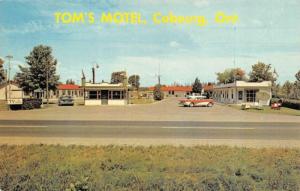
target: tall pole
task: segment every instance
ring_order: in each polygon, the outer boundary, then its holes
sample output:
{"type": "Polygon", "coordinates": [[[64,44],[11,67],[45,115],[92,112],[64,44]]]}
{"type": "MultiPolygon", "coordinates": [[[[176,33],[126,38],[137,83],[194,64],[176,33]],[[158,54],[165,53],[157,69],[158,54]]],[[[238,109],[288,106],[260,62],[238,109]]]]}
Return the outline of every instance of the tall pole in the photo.
{"type": "Polygon", "coordinates": [[[237,39],[236,26],[234,26],[234,39],[235,37],[234,42],[234,67],[236,71],[235,70],[234,78],[235,94],[235,102],[238,103],[238,92],[236,78],[237,73],[236,62],[236,47],[237,39]]]}
{"type": "Polygon", "coordinates": [[[158,80],[159,86],[161,84],[160,77],[161,77],[160,74],[160,64],[159,62],[159,67],[158,76],[158,80]]]}
{"type": "Polygon", "coordinates": [[[9,55],[5,57],[8,59],[8,65],[9,63],[8,68],[8,80],[7,78],[8,82],[8,87],[9,85],[8,94],[8,98],[10,98],[11,84],[10,80],[11,66],[11,59],[13,59],[13,56],[12,55],[9,55]]]}
{"type": "Polygon", "coordinates": [[[8,81],[7,83],[8,75],[7,69],[5,69],[5,78],[6,82],[5,91],[5,99],[7,103],[8,99],[8,91],[7,87],[8,81]]]}
{"type": "Polygon", "coordinates": [[[94,70],[99,69],[99,66],[97,62],[96,61],[92,68],[92,81],[94,85],[96,82],[96,78],[95,80],[96,74],[95,73],[96,71],[94,70]]]}
{"type": "Polygon", "coordinates": [[[46,79],[46,91],[47,105],[48,107],[49,101],[49,67],[47,63],[46,79]]]}

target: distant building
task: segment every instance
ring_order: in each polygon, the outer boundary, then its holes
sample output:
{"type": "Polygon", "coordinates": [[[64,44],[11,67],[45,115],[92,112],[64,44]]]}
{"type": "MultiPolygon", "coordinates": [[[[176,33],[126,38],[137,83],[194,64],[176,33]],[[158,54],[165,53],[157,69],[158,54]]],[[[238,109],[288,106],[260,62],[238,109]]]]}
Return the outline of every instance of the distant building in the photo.
{"type": "Polygon", "coordinates": [[[262,105],[269,105],[271,97],[272,97],[271,88],[272,83],[269,81],[258,82],[254,82],[236,81],[237,82],[227,84],[215,85],[213,88],[213,98],[218,102],[232,104],[241,104],[246,103],[251,104],[258,103],[262,105]]]}
{"type": "Polygon", "coordinates": [[[18,99],[23,97],[24,93],[21,88],[18,87],[18,84],[17,84],[13,82],[11,84],[7,84],[7,83],[0,84],[0,111],[2,110],[6,110],[8,109],[8,105],[9,99],[13,99],[18,98],[18,99]]]}
{"type": "Polygon", "coordinates": [[[6,99],[15,96],[13,95],[15,90],[21,91],[20,90],[22,89],[20,88],[19,88],[17,84],[13,83],[10,84],[10,85],[6,83],[4,83],[0,85],[0,100],[8,100],[6,99]]]}
{"type": "MultiPolygon", "coordinates": [[[[162,86],[161,89],[163,92],[165,97],[184,97],[192,94],[192,86],[162,86]]],[[[212,91],[213,87],[212,85],[204,85],[201,93],[208,92],[212,91]]],[[[154,87],[150,87],[149,90],[153,91],[154,89],[154,87]]]]}
{"type": "Polygon", "coordinates": [[[85,95],[84,104],[87,105],[124,105],[128,104],[128,90],[129,86],[124,85],[124,83],[113,84],[104,82],[100,83],[92,83],[86,82],[83,87],[84,89],[85,95]]]}
{"type": "Polygon", "coordinates": [[[84,96],[83,87],[82,89],[79,85],[71,84],[59,84],[57,87],[56,96],[58,97],[68,95],[66,96],[71,96],[75,98],[79,98],[84,96]]]}

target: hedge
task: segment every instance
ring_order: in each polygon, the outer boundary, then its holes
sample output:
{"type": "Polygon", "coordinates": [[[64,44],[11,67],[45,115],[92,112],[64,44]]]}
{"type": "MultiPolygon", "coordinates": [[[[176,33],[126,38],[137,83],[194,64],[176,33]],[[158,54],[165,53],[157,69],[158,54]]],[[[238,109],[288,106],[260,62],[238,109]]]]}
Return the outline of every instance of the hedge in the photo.
{"type": "Polygon", "coordinates": [[[288,107],[288,108],[300,110],[300,100],[283,100],[282,106],[284,107],[288,107]]]}
{"type": "Polygon", "coordinates": [[[41,99],[31,98],[27,98],[23,99],[23,102],[22,109],[28,110],[29,109],[41,108],[42,101],[41,99]]]}

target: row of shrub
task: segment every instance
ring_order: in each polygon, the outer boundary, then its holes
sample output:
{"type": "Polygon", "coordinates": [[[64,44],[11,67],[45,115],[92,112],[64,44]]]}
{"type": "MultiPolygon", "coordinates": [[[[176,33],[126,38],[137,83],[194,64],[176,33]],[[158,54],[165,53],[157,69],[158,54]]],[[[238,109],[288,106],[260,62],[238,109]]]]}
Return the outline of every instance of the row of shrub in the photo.
{"type": "Polygon", "coordinates": [[[41,108],[42,103],[42,99],[30,98],[27,98],[23,99],[23,102],[22,109],[28,110],[30,109],[41,108]]]}
{"type": "Polygon", "coordinates": [[[288,108],[300,110],[300,100],[283,100],[282,105],[284,107],[288,107],[288,108]]]}
{"type": "Polygon", "coordinates": [[[300,100],[296,100],[284,99],[276,98],[272,98],[270,102],[270,104],[277,103],[282,103],[282,106],[285,107],[289,108],[294,109],[300,110],[300,100]]]}

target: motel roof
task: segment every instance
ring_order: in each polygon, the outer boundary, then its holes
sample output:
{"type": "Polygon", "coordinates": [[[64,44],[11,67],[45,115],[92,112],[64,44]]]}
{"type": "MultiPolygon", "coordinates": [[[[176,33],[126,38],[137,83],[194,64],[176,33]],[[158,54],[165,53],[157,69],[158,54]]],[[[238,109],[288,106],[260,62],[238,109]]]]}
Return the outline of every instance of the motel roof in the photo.
{"type": "MultiPolygon", "coordinates": [[[[105,82],[99,83],[94,83],[86,82],[84,87],[85,89],[102,90],[125,90],[126,88],[123,83],[119,83],[115,84],[105,82]]],[[[132,86],[128,85],[127,84],[127,88],[129,88],[132,86]]]]}
{"type": "Polygon", "coordinates": [[[80,86],[72,84],[59,84],[58,86],[58,90],[79,90],[80,88],[80,86]]]}
{"type": "Polygon", "coordinates": [[[271,87],[272,84],[271,81],[254,82],[238,81],[237,81],[233,83],[223,84],[216,85],[212,88],[217,89],[224,88],[241,87],[271,87]]]}

